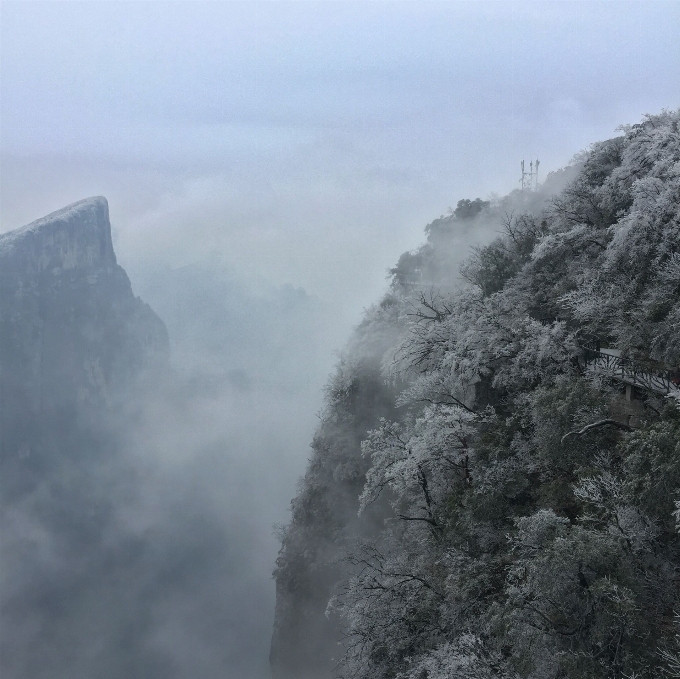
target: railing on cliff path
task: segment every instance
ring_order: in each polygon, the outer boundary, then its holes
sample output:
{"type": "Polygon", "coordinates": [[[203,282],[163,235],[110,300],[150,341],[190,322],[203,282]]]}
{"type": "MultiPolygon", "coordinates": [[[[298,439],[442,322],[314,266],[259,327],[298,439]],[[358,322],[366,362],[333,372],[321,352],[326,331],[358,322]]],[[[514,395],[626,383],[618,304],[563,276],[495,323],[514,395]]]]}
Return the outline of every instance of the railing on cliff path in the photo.
{"type": "Polygon", "coordinates": [[[603,375],[628,386],[643,389],[664,396],[671,394],[680,394],[680,371],[672,371],[664,370],[652,372],[647,368],[629,359],[621,358],[615,350],[603,350],[584,347],[585,366],[587,371],[603,375]]]}

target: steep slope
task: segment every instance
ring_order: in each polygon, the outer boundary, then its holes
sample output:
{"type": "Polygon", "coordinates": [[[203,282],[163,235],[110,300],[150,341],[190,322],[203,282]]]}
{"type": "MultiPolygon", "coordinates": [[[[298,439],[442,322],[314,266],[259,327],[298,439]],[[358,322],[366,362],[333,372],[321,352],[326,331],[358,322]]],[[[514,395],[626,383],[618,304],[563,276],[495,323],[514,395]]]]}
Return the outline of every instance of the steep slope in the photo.
{"type": "Polygon", "coordinates": [[[623,136],[595,145],[578,159],[565,188],[550,202],[535,194],[515,194],[487,205],[477,201],[459,202],[459,211],[428,226],[428,243],[399,260],[389,294],[367,316],[333,384],[354,385],[368,377],[385,390],[387,408],[350,400],[357,408],[342,425],[340,402],[331,389],[319,435],[323,438],[329,422],[355,437],[347,447],[316,445],[283,541],[276,574],[278,597],[272,659],[274,676],[283,679],[303,676],[307,667],[323,668],[316,676],[330,676],[333,667],[343,677],[418,679],[520,677],[529,679],[655,677],[674,662],[673,606],[677,604],[679,557],[673,515],[675,494],[680,486],[680,417],[677,406],[680,353],[680,113],[666,112],[625,129],[623,136]],[[475,251],[461,269],[467,285],[457,285],[450,264],[455,263],[456,230],[483,218],[495,219],[505,235],[475,251]],[[622,380],[616,370],[597,369],[593,356],[613,356],[633,374],[664,377],[662,392],[622,380]],[[327,626],[325,644],[311,649],[283,632],[297,625],[312,631],[327,626]],[[367,345],[375,347],[371,374],[357,358],[367,345]],[[349,504],[334,506],[342,488],[349,504]],[[325,572],[312,588],[308,575],[325,572]]]}
{"type": "Polygon", "coordinates": [[[112,244],[107,201],[101,197],[82,200],[19,229],[0,236],[0,457],[4,470],[3,478],[13,480],[4,491],[10,494],[18,490],[16,475],[24,468],[46,463],[54,448],[67,440],[69,428],[77,428],[91,409],[100,409],[133,380],[140,370],[164,352],[168,341],[164,325],[148,306],[134,296],[127,275],[117,263],[112,244]]]}
{"type": "Polygon", "coordinates": [[[274,679],[315,679],[332,676],[342,654],[343,625],[339,617],[325,615],[329,600],[343,585],[347,572],[347,549],[354,540],[377,535],[390,508],[378,502],[358,519],[359,499],[369,465],[361,453],[361,442],[382,417],[395,417],[398,410],[398,395],[406,383],[390,369],[404,331],[421,301],[433,291],[451,295],[463,282],[458,271],[470,246],[482,246],[494,238],[508,214],[530,210],[540,211],[578,172],[572,167],[550,175],[537,192],[515,192],[497,201],[460,200],[455,209],[426,226],[427,242],[416,250],[404,253],[390,273],[390,289],[380,303],[368,311],[343,353],[338,369],[329,381],[321,423],[313,441],[311,459],[297,498],[292,501],[292,520],[283,535],[275,576],[277,587],[276,613],[270,658],[274,679]]]}
{"type": "MultiPolygon", "coordinates": [[[[4,678],[92,676],[88,658],[104,657],[106,620],[114,620],[111,573],[121,576],[120,562],[126,562],[125,548],[115,531],[114,513],[120,500],[135,495],[135,470],[125,463],[122,443],[129,423],[124,412],[141,376],[148,370],[164,372],[168,337],[163,323],[148,306],[134,296],[127,275],[117,263],[112,244],[107,201],[100,197],[78,202],[24,227],[0,236],[0,492],[2,515],[2,617],[0,645],[0,672],[4,678]]],[[[103,661],[100,676],[118,671],[103,661]]]]}

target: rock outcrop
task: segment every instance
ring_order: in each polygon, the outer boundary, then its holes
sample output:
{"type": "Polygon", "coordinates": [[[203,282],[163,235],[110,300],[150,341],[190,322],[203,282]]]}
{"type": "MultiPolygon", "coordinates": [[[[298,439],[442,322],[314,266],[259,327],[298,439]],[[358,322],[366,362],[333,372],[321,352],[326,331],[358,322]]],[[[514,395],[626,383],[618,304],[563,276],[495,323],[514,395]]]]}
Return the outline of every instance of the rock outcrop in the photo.
{"type": "Polygon", "coordinates": [[[0,235],[0,455],[4,468],[28,464],[27,460],[63,446],[65,434],[90,412],[110,405],[116,393],[138,375],[139,371],[164,353],[168,340],[164,324],[149,307],[134,295],[127,274],[117,263],[112,243],[107,201],[100,196],[77,202],[19,229],[0,235]]]}
{"type": "Polygon", "coordinates": [[[99,653],[103,676],[139,676],[112,665],[112,633],[108,627],[127,629],[114,617],[112,589],[133,565],[126,551],[133,540],[119,529],[116,514],[122,498],[134,496],[134,470],[127,461],[124,439],[141,388],[165,373],[168,342],[165,326],[151,308],[134,295],[126,272],[118,265],[112,243],[107,201],[100,197],[83,200],[0,237],[0,530],[3,536],[1,605],[0,676],[17,679],[92,676],[87,654],[99,653]]]}

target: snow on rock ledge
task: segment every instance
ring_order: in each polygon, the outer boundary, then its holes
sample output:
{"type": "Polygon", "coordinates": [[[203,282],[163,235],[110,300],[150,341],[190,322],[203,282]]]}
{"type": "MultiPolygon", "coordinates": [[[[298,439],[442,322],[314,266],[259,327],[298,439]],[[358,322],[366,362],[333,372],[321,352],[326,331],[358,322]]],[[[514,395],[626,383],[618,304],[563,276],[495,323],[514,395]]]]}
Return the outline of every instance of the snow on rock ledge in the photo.
{"type": "Polygon", "coordinates": [[[117,265],[112,243],[108,204],[104,197],[92,197],[74,203],[14,231],[0,235],[0,269],[2,277],[9,276],[15,279],[42,273],[58,274],[73,269],[105,268],[117,265]]]}

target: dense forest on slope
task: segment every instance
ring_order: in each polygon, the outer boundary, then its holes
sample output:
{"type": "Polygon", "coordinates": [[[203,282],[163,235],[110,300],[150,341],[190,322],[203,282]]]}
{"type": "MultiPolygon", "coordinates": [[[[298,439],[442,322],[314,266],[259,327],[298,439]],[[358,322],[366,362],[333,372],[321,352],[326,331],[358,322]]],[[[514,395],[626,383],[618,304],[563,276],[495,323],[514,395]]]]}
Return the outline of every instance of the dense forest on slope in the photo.
{"type": "Polygon", "coordinates": [[[426,227],[427,243],[402,257],[393,271],[389,291],[356,331],[328,387],[324,412],[277,561],[277,610],[271,657],[275,679],[329,676],[375,679],[602,678],[680,676],[674,609],[678,601],[680,555],[676,522],[680,467],[680,207],[680,111],[651,116],[577,156],[572,167],[551,176],[540,189],[489,201],[460,201],[456,210],[426,227]],[[459,248],[466,235],[494,223],[501,234],[460,265],[459,248]],[[621,369],[662,385],[650,387],[623,379],[621,369]]]}

